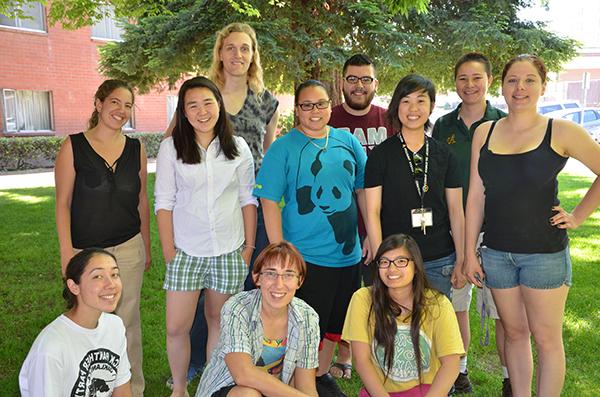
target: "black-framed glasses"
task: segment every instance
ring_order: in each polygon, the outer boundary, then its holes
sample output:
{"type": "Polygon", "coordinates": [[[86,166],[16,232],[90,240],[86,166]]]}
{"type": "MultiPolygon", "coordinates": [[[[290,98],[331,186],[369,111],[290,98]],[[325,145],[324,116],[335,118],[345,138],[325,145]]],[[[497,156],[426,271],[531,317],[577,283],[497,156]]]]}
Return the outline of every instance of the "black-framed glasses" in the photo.
{"type": "Polygon", "coordinates": [[[398,257],[394,259],[389,259],[385,257],[380,258],[377,262],[378,267],[381,269],[385,269],[390,267],[392,263],[393,263],[396,268],[404,268],[408,266],[408,264],[412,259],[413,258],[408,258],[401,256],[398,257]]]}
{"type": "Polygon", "coordinates": [[[316,106],[316,108],[321,110],[326,109],[330,106],[331,100],[326,100],[328,101],[321,101],[314,103],[309,102],[299,103],[298,105],[302,111],[312,111],[316,106]]]}
{"type": "Polygon", "coordinates": [[[291,282],[299,279],[299,275],[296,273],[290,272],[282,273],[278,273],[274,271],[267,270],[260,273],[260,275],[269,281],[274,282],[280,277],[281,277],[284,283],[289,283],[291,282]]]}
{"type": "Polygon", "coordinates": [[[360,81],[363,85],[370,85],[375,79],[374,77],[368,76],[363,76],[359,77],[354,75],[350,75],[346,77],[345,76],[345,81],[349,83],[350,84],[356,84],[360,81]]]}

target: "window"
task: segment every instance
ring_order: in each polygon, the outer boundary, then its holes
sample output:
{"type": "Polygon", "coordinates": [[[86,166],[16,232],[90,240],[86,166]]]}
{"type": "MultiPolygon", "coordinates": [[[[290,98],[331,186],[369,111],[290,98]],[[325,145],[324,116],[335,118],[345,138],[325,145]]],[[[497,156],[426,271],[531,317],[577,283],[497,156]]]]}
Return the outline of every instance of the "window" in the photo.
{"type": "Polygon", "coordinates": [[[178,96],[170,95],[168,96],[167,97],[167,123],[168,125],[171,121],[176,111],[178,100],[178,96]]]}
{"type": "Polygon", "coordinates": [[[561,105],[557,104],[558,105],[552,105],[540,106],[539,108],[539,112],[542,114],[548,113],[554,111],[560,110],[562,109],[561,105]]]}
{"type": "Polygon", "coordinates": [[[118,20],[114,17],[114,13],[112,7],[108,6],[102,6],[100,9],[104,16],[102,19],[97,22],[92,27],[92,38],[107,40],[120,41],[123,33],[123,21],[118,20]]]}
{"type": "Polygon", "coordinates": [[[40,131],[52,131],[51,116],[51,97],[50,92],[44,91],[14,90],[10,89],[4,89],[2,93],[3,101],[3,109],[5,132],[40,131]]]}
{"type": "Polygon", "coordinates": [[[579,108],[579,104],[577,103],[568,103],[568,102],[564,104],[564,106],[566,109],[575,108],[579,108]]]}
{"type": "Polygon", "coordinates": [[[23,5],[20,8],[23,14],[23,17],[18,16],[10,17],[0,14],[0,25],[12,27],[20,29],[39,31],[45,31],[45,19],[43,6],[37,2],[31,2],[31,3],[23,5]]]}
{"type": "Polygon", "coordinates": [[[586,110],[584,113],[584,123],[587,123],[592,122],[598,120],[599,116],[594,110],[586,110]]]}
{"type": "Polygon", "coordinates": [[[581,120],[581,112],[575,112],[573,113],[569,113],[565,114],[562,118],[569,120],[577,124],[580,124],[581,120]]]}

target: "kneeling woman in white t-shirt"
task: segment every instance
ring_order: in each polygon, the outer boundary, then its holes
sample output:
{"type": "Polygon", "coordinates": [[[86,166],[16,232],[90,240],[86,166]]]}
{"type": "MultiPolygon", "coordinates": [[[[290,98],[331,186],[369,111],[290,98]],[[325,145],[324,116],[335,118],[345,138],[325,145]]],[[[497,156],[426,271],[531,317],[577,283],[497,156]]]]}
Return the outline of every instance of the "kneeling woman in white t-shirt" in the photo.
{"type": "Polygon", "coordinates": [[[19,377],[21,395],[27,397],[97,395],[120,397],[131,397],[130,376],[130,365],[127,356],[125,330],[121,318],[109,313],[114,311],[121,296],[122,287],[117,264],[114,256],[108,252],[98,248],[90,248],[77,253],[67,265],[63,296],[67,302],[68,311],[57,318],[42,330],[34,342],[23,365],[19,377]]]}

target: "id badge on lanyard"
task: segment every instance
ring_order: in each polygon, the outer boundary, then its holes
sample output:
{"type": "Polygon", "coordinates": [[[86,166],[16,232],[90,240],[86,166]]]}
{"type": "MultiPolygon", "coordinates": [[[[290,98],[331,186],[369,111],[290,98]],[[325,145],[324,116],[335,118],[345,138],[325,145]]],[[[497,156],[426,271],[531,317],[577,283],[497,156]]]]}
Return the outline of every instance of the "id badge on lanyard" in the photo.
{"type": "Polygon", "coordinates": [[[430,227],[433,226],[433,213],[432,208],[425,208],[423,204],[424,202],[424,196],[429,188],[427,183],[428,179],[429,147],[429,143],[426,136],[425,139],[425,150],[423,187],[421,187],[415,172],[415,165],[413,164],[413,160],[408,153],[408,149],[401,132],[397,135],[402,143],[403,149],[414,179],[416,189],[421,201],[421,207],[417,208],[411,209],[411,220],[413,228],[420,228],[424,235],[426,234],[426,227],[430,227]]]}
{"type": "Polygon", "coordinates": [[[413,228],[420,228],[425,236],[426,233],[426,226],[433,226],[433,212],[431,208],[417,208],[411,210],[411,216],[412,224],[413,228]]]}

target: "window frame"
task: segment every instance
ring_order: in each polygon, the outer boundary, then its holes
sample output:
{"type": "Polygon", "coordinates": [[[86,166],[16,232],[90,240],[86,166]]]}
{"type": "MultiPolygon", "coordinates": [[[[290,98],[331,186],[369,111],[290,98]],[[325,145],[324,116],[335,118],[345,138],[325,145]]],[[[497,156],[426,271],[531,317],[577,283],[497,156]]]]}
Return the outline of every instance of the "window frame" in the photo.
{"type": "MultiPolygon", "coordinates": [[[[41,28],[39,29],[28,27],[17,26],[24,20],[31,20],[27,18],[20,18],[19,16],[15,16],[10,19],[15,21],[15,26],[7,25],[0,23],[0,28],[5,29],[16,30],[21,31],[41,33],[47,33],[48,29],[46,14],[46,9],[41,3],[37,2],[31,2],[26,5],[22,5],[19,7],[23,12],[23,7],[27,6],[32,7],[37,7],[39,11],[39,15],[41,28]]],[[[35,17],[31,18],[36,21],[35,17]]],[[[9,18],[5,16],[7,19],[9,18]]]]}
{"type": "Polygon", "coordinates": [[[2,88],[0,91],[0,102],[2,114],[2,118],[3,134],[8,135],[18,135],[41,134],[54,133],[53,94],[52,96],[52,91],[40,90],[27,90],[8,88],[2,88]],[[48,105],[49,129],[18,129],[19,120],[17,94],[20,91],[39,92],[47,94],[48,105]],[[15,98],[14,103],[14,116],[15,122],[14,120],[15,128],[9,129],[8,117],[6,109],[6,92],[12,92],[15,98]]]}
{"type": "Polygon", "coordinates": [[[100,6],[103,14],[103,18],[99,20],[90,27],[90,31],[91,39],[93,40],[111,42],[123,42],[122,36],[125,30],[121,27],[117,26],[119,19],[115,17],[114,12],[114,8],[108,4],[104,6],[100,6]],[[106,24],[107,22],[111,22],[111,31],[119,30],[119,37],[105,37],[94,34],[94,28],[101,24],[106,24]]]}

